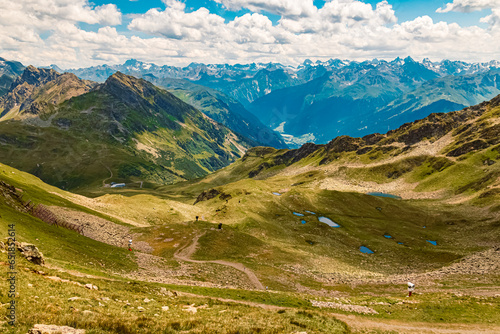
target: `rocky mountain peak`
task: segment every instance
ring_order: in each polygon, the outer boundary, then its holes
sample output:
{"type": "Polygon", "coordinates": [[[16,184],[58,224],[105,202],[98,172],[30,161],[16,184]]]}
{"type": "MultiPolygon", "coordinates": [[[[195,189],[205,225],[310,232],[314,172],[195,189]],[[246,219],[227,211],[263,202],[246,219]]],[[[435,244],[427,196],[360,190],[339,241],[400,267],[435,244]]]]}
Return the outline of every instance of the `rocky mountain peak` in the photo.
{"type": "Polygon", "coordinates": [[[122,97],[125,101],[132,102],[136,100],[133,95],[138,95],[145,98],[154,95],[155,91],[154,85],[143,79],[139,79],[135,77],[124,74],[119,70],[107,79],[102,87],[103,90],[116,96],[122,97]]]}
{"type": "Polygon", "coordinates": [[[79,79],[76,75],[69,73],[61,74],[52,69],[39,68],[29,65],[24,71],[12,84],[9,91],[5,95],[0,98],[0,120],[6,120],[1,118],[12,112],[9,118],[17,116],[24,112],[35,115],[45,112],[54,106],[73,97],[86,93],[95,87],[96,83],[89,81],[79,79]]]}
{"type": "Polygon", "coordinates": [[[17,78],[13,84],[12,88],[26,83],[33,86],[38,87],[49,82],[54,80],[62,75],[52,69],[37,68],[31,65],[27,66],[24,71],[18,78],[17,78]]]}

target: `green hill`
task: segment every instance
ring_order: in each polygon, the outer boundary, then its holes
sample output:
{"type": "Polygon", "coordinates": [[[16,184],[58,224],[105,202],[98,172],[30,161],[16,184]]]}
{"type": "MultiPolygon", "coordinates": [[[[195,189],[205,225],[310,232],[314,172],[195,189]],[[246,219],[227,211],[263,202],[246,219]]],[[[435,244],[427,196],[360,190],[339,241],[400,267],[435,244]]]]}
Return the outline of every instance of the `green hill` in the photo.
{"type": "Polygon", "coordinates": [[[156,87],[147,81],[116,73],[101,85],[80,80],[71,74],[59,74],[52,70],[38,70],[28,67],[13,90],[2,97],[4,121],[0,122],[0,159],[14,167],[30,172],[47,182],[65,189],[101,187],[106,181],[133,183],[130,187],[150,186],[154,184],[163,184],[202,176],[227,165],[241,156],[253,143],[212,120],[166,91],[156,87]]]}
{"type": "Polygon", "coordinates": [[[233,131],[242,135],[254,141],[257,145],[268,146],[279,148],[286,148],[286,145],[280,135],[274,132],[263,124],[239,102],[219,91],[206,87],[192,83],[186,80],[180,79],[158,78],[152,75],[145,75],[144,78],[153,83],[168,90],[173,94],[187,103],[193,106],[211,118],[229,128],[233,131]]]}

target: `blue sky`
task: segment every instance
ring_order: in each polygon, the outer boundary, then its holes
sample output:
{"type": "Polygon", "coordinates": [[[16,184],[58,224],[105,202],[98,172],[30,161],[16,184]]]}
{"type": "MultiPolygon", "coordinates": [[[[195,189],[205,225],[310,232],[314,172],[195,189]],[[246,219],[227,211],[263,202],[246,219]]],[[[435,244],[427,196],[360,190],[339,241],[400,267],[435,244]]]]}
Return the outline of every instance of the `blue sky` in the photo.
{"type": "Polygon", "coordinates": [[[295,65],[307,58],[323,60],[334,58],[363,60],[375,58],[390,59],[409,55],[416,59],[430,58],[434,60],[449,59],[472,61],[498,60],[500,29],[500,0],[456,0],[440,1],[418,0],[237,0],[93,0],[39,0],[34,3],[30,0],[3,0],[0,4],[0,57],[37,65],[56,64],[63,68],[82,67],[107,63],[121,63],[130,58],[161,64],[184,65],[194,61],[208,63],[280,62],[295,65]]]}
{"type": "MultiPolygon", "coordinates": [[[[422,0],[399,0],[397,1],[389,1],[393,8],[399,20],[405,21],[412,20],[419,16],[428,15],[434,19],[449,22],[447,23],[457,22],[465,26],[478,25],[481,17],[485,16],[488,10],[484,10],[471,13],[449,12],[451,13],[436,13],[435,10],[444,6],[448,2],[444,1],[422,0]]],[[[186,8],[191,11],[204,7],[228,20],[232,20],[236,17],[252,11],[244,9],[237,11],[230,11],[226,9],[222,5],[211,0],[185,0],[186,8]]],[[[145,13],[152,8],[165,8],[165,4],[160,0],[137,0],[135,1],[123,0],[111,2],[118,6],[123,14],[130,14],[145,13]]],[[[280,16],[264,12],[275,24],[280,18],[280,16]]],[[[313,2],[316,7],[321,8],[325,4],[325,0],[314,0],[313,2]]],[[[108,0],[93,0],[92,3],[99,5],[110,3],[108,0]]],[[[376,0],[362,1],[374,6],[381,1],[376,0]]]]}

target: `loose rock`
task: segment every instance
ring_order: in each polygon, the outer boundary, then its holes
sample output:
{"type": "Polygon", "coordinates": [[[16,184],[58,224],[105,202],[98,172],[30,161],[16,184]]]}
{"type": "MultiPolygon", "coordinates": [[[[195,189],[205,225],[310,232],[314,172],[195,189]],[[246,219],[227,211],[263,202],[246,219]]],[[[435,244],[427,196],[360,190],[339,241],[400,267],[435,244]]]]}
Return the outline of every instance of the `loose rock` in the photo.
{"type": "Polygon", "coordinates": [[[65,326],[48,325],[42,324],[35,324],[33,328],[29,330],[28,334],[85,334],[85,330],[83,329],[76,329],[71,327],[65,326]]]}
{"type": "Polygon", "coordinates": [[[34,244],[16,242],[15,245],[19,252],[29,261],[35,264],[40,265],[44,265],[44,260],[43,255],[34,244]]]}

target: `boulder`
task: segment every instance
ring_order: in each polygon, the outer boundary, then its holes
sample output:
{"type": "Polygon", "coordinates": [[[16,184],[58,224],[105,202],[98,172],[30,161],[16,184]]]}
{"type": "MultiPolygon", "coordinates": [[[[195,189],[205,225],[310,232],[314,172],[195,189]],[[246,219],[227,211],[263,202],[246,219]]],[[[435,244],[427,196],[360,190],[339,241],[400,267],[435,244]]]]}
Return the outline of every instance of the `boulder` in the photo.
{"type": "Polygon", "coordinates": [[[81,329],[76,329],[71,327],[65,326],[50,325],[40,324],[35,324],[33,328],[29,330],[28,334],[85,334],[85,330],[81,329]]]}
{"type": "Polygon", "coordinates": [[[16,242],[16,247],[21,254],[29,261],[35,264],[40,265],[44,265],[44,260],[43,255],[38,249],[35,245],[27,243],[20,242],[16,242]]]}

